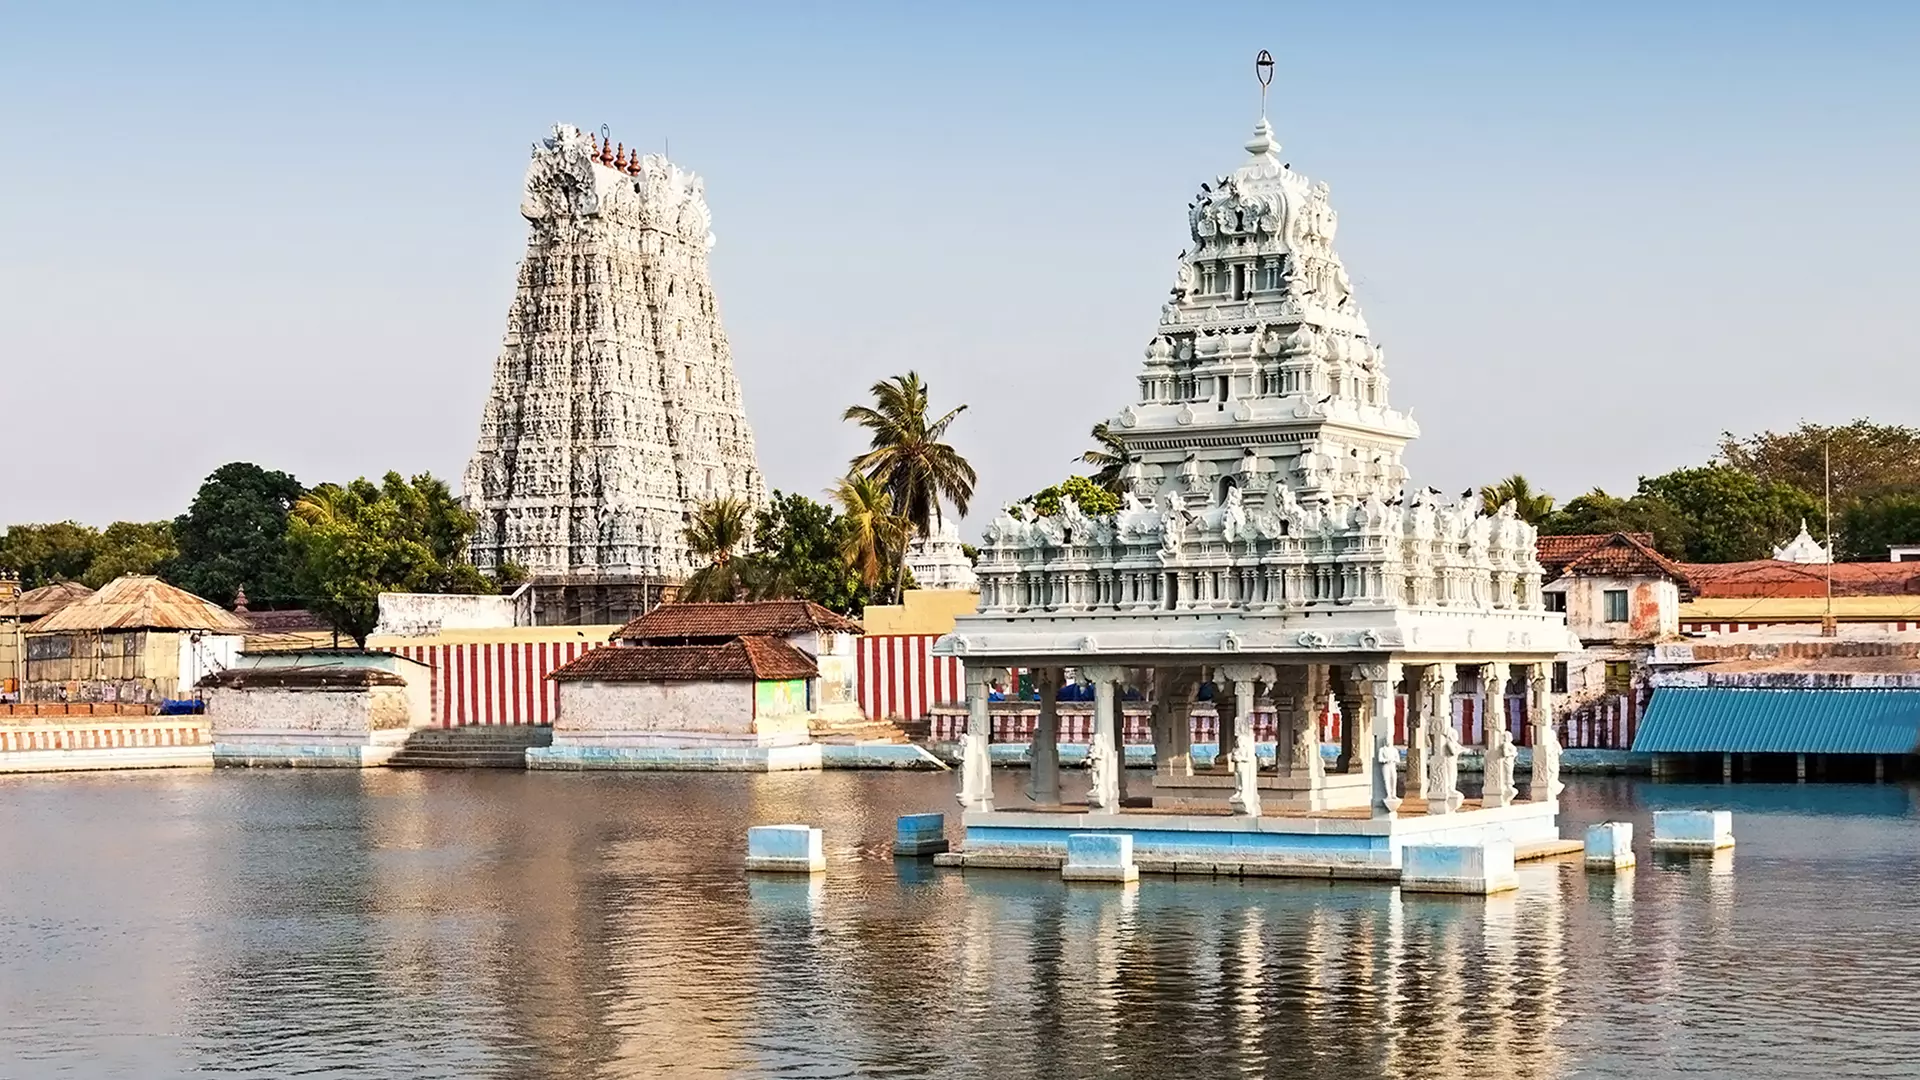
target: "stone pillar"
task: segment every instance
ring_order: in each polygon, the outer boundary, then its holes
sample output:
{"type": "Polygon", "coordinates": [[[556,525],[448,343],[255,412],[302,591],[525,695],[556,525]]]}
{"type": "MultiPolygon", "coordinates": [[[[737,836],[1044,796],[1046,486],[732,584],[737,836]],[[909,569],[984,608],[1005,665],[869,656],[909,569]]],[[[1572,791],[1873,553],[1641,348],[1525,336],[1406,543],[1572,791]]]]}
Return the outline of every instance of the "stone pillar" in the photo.
{"type": "Polygon", "coordinates": [[[1089,810],[1098,813],[1116,813],[1120,810],[1119,765],[1114,747],[1118,715],[1115,684],[1124,673],[1118,667],[1085,667],[1082,672],[1092,683],[1095,693],[1094,726],[1089,742],[1088,767],[1090,782],[1088,798],[1089,810]]]}
{"type": "Polygon", "coordinates": [[[989,701],[989,668],[968,665],[965,670],[968,706],[968,719],[963,751],[959,803],[968,811],[993,811],[989,748],[990,728],[989,701]]]}
{"type": "Polygon", "coordinates": [[[1226,764],[1233,749],[1236,736],[1233,711],[1228,706],[1231,701],[1232,685],[1218,669],[1203,672],[1203,681],[1211,681],[1214,686],[1213,704],[1216,712],[1216,753],[1212,767],[1218,769],[1227,768],[1226,764]]]}
{"type": "Polygon", "coordinates": [[[1368,707],[1368,730],[1364,744],[1371,783],[1371,813],[1373,817],[1394,817],[1401,802],[1398,790],[1398,753],[1392,738],[1395,693],[1401,677],[1401,665],[1390,662],[1362,664],[1355,669],[1355,681],[1363,691],[1368,707]]]}
{"type": "Polygon", "coordinates": [[[1530,783],[1530,799],[1535,802],[1556,802],[1564,786],[1560,779],[1561,748],[1555,728],[1549,663],[1537,663],[1533,667],[1530,683],[1530,710],[1532,754],[1532,769],[1530,783]]]}
{"type": "Polygon", "coordinates": [[[1058,668],[1043,668],[1036,673],[1039,702],[1039,713],[1033,735],[1030,754],[1031,761],[1028,793],[1031,800],[1039,803],[1056,804],[1060,802],[1059,781],[1058,730],[1059,726],[1057,695],[1063,681],[1064,672],[1058,668]]]}
{"type": "Polygon", "coordinates": [[[1447,692],[1447,682],[1443,665],[1428,665],[1421,668],[1418,680],[1410,684],[1409,707],[1406,725],[1407,742],[1406,773],[1407,797],[1425,800],[1428,794],[1428,740],[1431,718],[1437,713],[1444,716],[1450,715],[1450,703],[1447,692]]]}
{"type": "Polygon", "coordinates": [[[1341,773],[1353,773],[1357,753],[1363,742],[1362,732],[1367,726],[1367,697],[1354,667],[1337,669],[1335,690],[1339,702],[1342,719],[1340,751],[1336,760],[1335,771],[1341,773]]]}
{"type": "Polygon", "coordinates": [[[1514,764],[1517,754],[1508,726],[1505,692],[1509,674],[1509,667],[1504,661],[1481,664],[1483,745],[1484,751],[1482,807],[1506,807],[1512,803],[1517,793],[1514,783],[1514,764]]]}
{"type": "MultiPolygon", "coordinates": [[[[1230,665],[1218,669],[1218,677],[1230,681],[1234,689],[1234,748],[1226,764],[1234,778],[1233,792],[1228,802],[1235,814],[1251,817],[1260,817],[1261,809],[1257,778],[1258,763],[1253,723],[1257,683],[1263,680],[1271,683],[1273,679],[1272,669],[1259,665],[1230,665]]],[[[1227,725],[1222,721],[1223,739],[1227,725]]]]}

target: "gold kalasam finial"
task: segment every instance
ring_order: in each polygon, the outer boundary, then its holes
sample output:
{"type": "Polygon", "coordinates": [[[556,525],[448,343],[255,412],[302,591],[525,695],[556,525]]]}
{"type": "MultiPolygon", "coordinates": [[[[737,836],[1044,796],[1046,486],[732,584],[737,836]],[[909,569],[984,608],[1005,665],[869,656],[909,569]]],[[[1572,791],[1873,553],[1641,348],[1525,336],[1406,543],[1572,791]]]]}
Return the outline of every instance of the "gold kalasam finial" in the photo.
{"type": "Polygon", "coordinates": [[[1256,77],[1261,87],[1261,115],[1265,117],[1268,91],[1273,77],[1275,62],[1269,51],[1262,49],[1258,54],[1255,61],[1256,77]]]}

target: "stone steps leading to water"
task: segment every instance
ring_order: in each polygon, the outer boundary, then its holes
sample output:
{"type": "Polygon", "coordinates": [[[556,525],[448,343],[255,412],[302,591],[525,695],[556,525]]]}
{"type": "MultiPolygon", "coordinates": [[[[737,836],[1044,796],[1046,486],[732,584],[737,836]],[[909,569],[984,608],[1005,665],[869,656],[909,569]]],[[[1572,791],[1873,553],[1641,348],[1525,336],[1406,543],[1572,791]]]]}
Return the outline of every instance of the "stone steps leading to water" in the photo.
{"type": "Polygon", "coordinates": [[[552,732],[549,726],[519,725],[501,725],[422,729],[411,734],[402,748],[388,763],[389,767],[414,768],[525,768],[525,751],[531,747],[552,745],[552,732]]]}

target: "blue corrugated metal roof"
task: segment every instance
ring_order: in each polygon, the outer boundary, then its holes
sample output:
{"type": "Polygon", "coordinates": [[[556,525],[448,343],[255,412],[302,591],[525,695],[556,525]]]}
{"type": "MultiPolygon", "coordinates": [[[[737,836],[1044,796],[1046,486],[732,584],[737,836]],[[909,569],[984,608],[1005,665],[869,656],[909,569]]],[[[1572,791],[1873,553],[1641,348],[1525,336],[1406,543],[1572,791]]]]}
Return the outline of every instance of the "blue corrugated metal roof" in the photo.
{"type": "Polygon", "coordinates": [[[1662,688],[1655,691],[1632,747],[1637,752],[1674,753],[1706,752],[1721,753],[1902,754],[1920,749],[1920,689],[1887,689],[1662,688]]]}

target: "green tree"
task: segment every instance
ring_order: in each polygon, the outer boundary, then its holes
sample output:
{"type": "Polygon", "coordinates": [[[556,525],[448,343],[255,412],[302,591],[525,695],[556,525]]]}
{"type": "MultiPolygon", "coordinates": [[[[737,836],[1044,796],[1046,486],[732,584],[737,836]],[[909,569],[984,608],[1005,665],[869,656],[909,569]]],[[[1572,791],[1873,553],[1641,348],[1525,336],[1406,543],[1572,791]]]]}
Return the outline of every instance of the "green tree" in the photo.
{"type": "Polygon", "coordinates": [[[749,506],[744,500],[729,496],[703,502],[696,507],[683,530],[683,536],[693,556],[705,563],[684,582],[679,593],[681,599],[689,601],[732,601],[751,591],[750,571],[740,556],[749,539],[749,506]]]}
{"type": "Polygon", "coordinates": [[[378,620],[377,596],[384,591],[487,593],[494,591],[493,583],[463,561],[449,566],[442,557],[461,558],[474,521],[455,505],[451,511],[436,502],[451,499],[445,484],[429,475],[415,476],[411,482],[390,471],[378,486],[363,478],[346,485],[322,484],[303,496],[292,509],[287,533],[294,586],[310,608],[362,647],[378,620]]]}
{"type": "Polygon", "coordinates": [[[22,588],[28,590],[61,581],[79,581],[85,576],[95,557],[100,536],[97,529],[71,521],[44,524],[11,525],[0,539],[0,567],[12,570],[20,576],[22,588]]]}
{"type": "Polygon", "coordinates": [[[1038,492],[1022,501],[1043,516],[1055,514],[1061,510],[1063,497],[1071,497],[1082,511],[1090,515],[1104,515],[1118,512],[1122,504],[1120,496],[1099,484],[1096,479],[1076,475],[1038,492]]]}
{"type": "Polygon", "coordinates": [[[169,582],[220,605],[231,605],[239,589],[246,589],[251,606],[262,608],[293,607],[299,604],[293,585],[287,540],[289,514],[306,490],[293,476],[243,461],[221,466],[206,478],[188,509],[172,523],[179,553],[163,571],[169,582]]]}
{"type": "Polygon", "coordinates": [[[1888,559],[1888,548],[1899,545],[1920,544],[1920,492],[1894,492],[1855,502],[1840,516],[1835,555],[1846,560],[1879,561],[1888,559]]]}
{"type": "Polygon", "coordinates": [[[1126,470],[1138,457],[1111,429],[1109,424],[1103,421],[1094,425],[1089,434],[1096,446],[1082,453],[1078,461],[1097,467],[1090,479],[1098,486],[1116,495],[1127,491],[1130,482],[1125,475],[1126,470]]]}
{"type": "Polygon", "coordinates": [[[171,522],[140,523],[123,521],[113,523],[100,533],[95,542],[93,557],[80,580],[83,584],[96,589],[121,576],[129,574],[158,574],[179,554],[173,536],[171,522]]]}
{"type": "Polygon", "coordinates": [[[865,604],[867,591],[842,555],[842,542],[849,525],[832,507],[799,494],[784,494],[776,490],[755,516],[753,548],[745,578],[759,597],[791,597],[807,599],[844,614],[855,613],[865,604]]]}
{"type": "Polygon", "coordinates": [[[1674,509],[1683,525],[1683,544],[1686,561],[1709,563],[1769,558],[1773,547],[1797,534],[1802,521],[1819,521],[1821,505],[1808,493],[1780,481],[1766,481],[1734,467],[1711,466],[1683,469],[1640,481],[1638,495],[1662,501],[1674,509]]]}
{"type": "Polygon", "coordinates": [[[1823,497],[1830,450],[1835,510],[1888,491],[1910,490],[1920,483],[1920,428],[1879,424],[1864,418],[1837,427],[1806,422],[1783,434],[1769,431],[1743,437],[1723,432],[1718,447],[1718,463],[1747,472],[1761,480],[1791,485],[1817,498],[1823,497]]]}
{"type": "Polygon", "coordinates": [[[1524,476],[1517,473],[1493,485],[1483,487],[1479,493],[1484,513],[1492,513],[1511,501],[1514,505],[1518,516],[1529,523],[1538,525],[1552,513],[1555,501],[1552,495],[1544,492],[1536,492],[1524,476]]]}
{"type": "Polygon", "coordinates": [[[943,502],[951,503],[959,514],[965,515],[978,477],[970,464],[946,439],[949,428],[967,406],[963,404],[930,421],[929,389],[914,371],[872,384],[873,406],[855,405],[844,410],[843,418],[869,429],[871,449],[852,460],[851,467],[881,485],[890,494],[895,512],[907,518],[921,536],[931,535],[943,502]]]}
{"type": "Polygon", "coordinates": [[[1660,499],[1640,496],[1622,499],[1597,488],[1588,493],[1570,500],[1539,523],[1541,533],[1547,535],[1609,534],[1616,532],[1653,534],[1655,548],[1672,558],[1686,560],[1687,525],[1673,507],[1660,499]]]}
{"type": "Polygon", "coordinates": [[[874,592],[890,568],[897,571],[893,599],[897,603],[903,580],[898,574],[905,566],[901,555],[911,535],[912,525],[902,516],[894,513],[891,495],[878,483],[856,472],[840,479],[832,490],[832,497],[841,507],[838,553],[843,565],[866,592],[874,592]]]}

